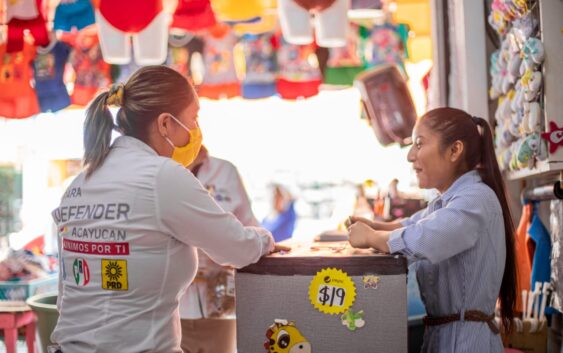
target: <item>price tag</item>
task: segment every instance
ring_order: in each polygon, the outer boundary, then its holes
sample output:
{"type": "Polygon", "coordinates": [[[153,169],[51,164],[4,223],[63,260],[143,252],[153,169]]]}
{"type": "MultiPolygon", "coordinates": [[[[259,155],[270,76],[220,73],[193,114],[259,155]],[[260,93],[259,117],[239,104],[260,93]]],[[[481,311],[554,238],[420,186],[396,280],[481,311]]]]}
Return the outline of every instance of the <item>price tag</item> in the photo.
{"type": "Polygon", "coordinates": [[[309,287],[309,298],[313,306],[321,312],[327,314],[340,314],[346,311],[354,303],[356,292],[354,283],[350,277],[344,272],[338,269],[332,268],[328,268],[322,270],[316,274],[309,287]]]}

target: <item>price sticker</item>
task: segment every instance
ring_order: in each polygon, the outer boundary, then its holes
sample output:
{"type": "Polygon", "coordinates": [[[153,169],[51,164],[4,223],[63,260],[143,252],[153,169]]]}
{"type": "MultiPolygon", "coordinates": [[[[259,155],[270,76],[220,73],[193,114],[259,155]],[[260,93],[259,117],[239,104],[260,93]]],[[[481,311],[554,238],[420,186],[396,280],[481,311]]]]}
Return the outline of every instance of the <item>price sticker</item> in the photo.
{"type": "Polygon", "coordinates": [[[356,292],[354,283],[350,277],[344,272],[338,269],[332,268],[328,268],[320,271],[316,274],[311,283],[309,289],[309,298],[313,306],[321,312],[327,314],[340,314],[346,311],[354,303],[356,292]]]}

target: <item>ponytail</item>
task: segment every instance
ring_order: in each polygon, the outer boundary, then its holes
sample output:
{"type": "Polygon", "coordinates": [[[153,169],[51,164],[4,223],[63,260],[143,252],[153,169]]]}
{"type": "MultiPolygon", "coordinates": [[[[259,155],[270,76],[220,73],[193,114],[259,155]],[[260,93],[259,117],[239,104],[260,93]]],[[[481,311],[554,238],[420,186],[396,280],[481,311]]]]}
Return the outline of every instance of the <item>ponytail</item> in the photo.
{"type": "Polygon", "coordinates": [[[440,136],[441,146],[444,150],[456,141],[461,141],[464,145],[464,151],[465,162],[461,167],[460,174],[469,170],[477,170],[485,184],[489,186],[495,193],[500,204],[502,210],[505,233],[506,257],[504,272],[499,295],[500,311],[503,326],[506,332],[510,332],[516,303],[516,265],[515,260],[514,237],[515,230],[506,194],[506,189],[495,154],[491,129],[487,121],[481,118],[473,117],[461,110],[453,108],[438,108],[428,112],[421,117],[421,121],[440,136]],[[480,127],[482,131],[478,132],[480,127]]]}
{"type": "Polygon", "coordinates": [[[86,112],[86,118],[84,124],[84,150],[83,164],[85,168],[85,174],[87,178],[102,165],[110,149],[111,136],[114,125],[112,115],[108,107],[107,102],[110,92],[105,92],[98,95],[89,105],[86,112]]]}
{"type": "Polygon", "coordinates": [[[498,164],[495,154],[491,129],[489,125],[484,119],[478,118],[473,118],[476,124],[482,128],[481,149],[481,161],[477,168],[482,179],[496,194],[503,211],[503,218],[505,231],[506,258],[503,278],[501,284],[499,296],[501,318],[506,331],[510,332],[517,298],[516,287],[516,267],[514,238],[515,230],[512,220],[511,212],[508,204],[505,185],[498,164]]]}

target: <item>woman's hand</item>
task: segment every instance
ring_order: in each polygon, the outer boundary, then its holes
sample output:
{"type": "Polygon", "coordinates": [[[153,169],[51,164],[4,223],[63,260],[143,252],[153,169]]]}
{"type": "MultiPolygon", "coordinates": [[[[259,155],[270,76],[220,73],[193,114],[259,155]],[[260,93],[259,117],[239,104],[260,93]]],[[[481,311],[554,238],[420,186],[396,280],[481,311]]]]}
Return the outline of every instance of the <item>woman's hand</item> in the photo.
{"type": "Polygon", "coordinates": [[[363,222],[359,221],[349,226],[349,241],[352,247],[357,248],[373,248],[384,252],[389,254],[389,249],[387,242],[389,239],[389,231],[377,231],[368,225],[363,222]]]}
{"type": "Polygon", "coordinates": [[[347,227],[348,228],[355,223],[359,222],[363,223],[367,225],[373,229],[376,229],[374,222],[366,218],[353,216],[349,216],[345,224],[347,227]]]}

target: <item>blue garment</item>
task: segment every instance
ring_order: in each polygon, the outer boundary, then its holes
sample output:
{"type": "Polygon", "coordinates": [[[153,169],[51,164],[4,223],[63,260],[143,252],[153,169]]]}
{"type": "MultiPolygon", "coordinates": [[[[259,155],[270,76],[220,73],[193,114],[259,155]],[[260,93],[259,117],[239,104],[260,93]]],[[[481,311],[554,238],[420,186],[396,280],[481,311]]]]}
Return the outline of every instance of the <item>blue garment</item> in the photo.
{"type": "Polygon", "coordinates": [[[242,97],[249,99],[258,99],[273,96],[276,92],[277,58],[276,60],[275,40],[273,34],[269,33],[265,33],[256,35],[249,34],[243,35],[240,41],[245,57],[246,74],[241,86],[242,90],[242,97]]]}
{"type": "Polygon", "coordinates": [[[262,227],[263,227],[271,232],[274,238],[275,242],[279,242],[291,238],[293,233],[297,217],[294,207],[294,202],[291,202],[287,209],[272,219],[267,218],[262,221],[262,227]]]}
{"type": "MultiPolygon", "coordinates": [[[[543,224],[539,216],[537,208],[537,203],[534,203],[532,214],[532,220],[528,232],[530,238],[535,242],[535,249],[532,263],[531,280],[531,289],[534,290],[536,282],[550,282],[551,276],[551,250],[552,246],[550,234],[543,224]]],[[[546,313],[549,314],[553,313],[552,309],[546,308],[546,313]]]]}
{"type": "MultiPolygon", "coordinates": [[[[499,292],[504,271],[506,256],[504,224],[502,209],[494,191],[483,183],[477,171],[470,171],[457,179],[448,190],[431,202],[427,208],[418,212],[408,219],[402,222],[403,227],[392,232],[388,244],[391,252],[404,254],[409,261],[416,262],[417,279],[428,316],[442,316],[460,313],[470,310],[479,310],[488,314],[493,313],[499,292]]],[[[504,352],[500,336],[493,333],[485,322],[458,321],[443,325],[426,327],[422,352],[458,353],[465,352],[496,353],[504,352]]]]}
{"type": "Polygon", "coordinates": [[[54,22],[54,29],[70,32],[74,27],[78,30],[95,23],[94,10],[89,0],[76,0],[70,1],[66,0],[60,2],[55,11],[54,22]]]}
{"type": "Polygon", "coordinates": [[[37,48],[37,55],[33,61],[35,84],[35,88],[41,111],[44,112],[50,111],[54,112],[65,108],[71,104],[70,98],[63,80],[64,68],[69,57],[70,49],[68,45],[60,41],[55,41],[53,46],[46,48],[37,48]]]}

